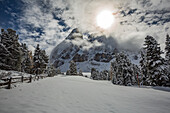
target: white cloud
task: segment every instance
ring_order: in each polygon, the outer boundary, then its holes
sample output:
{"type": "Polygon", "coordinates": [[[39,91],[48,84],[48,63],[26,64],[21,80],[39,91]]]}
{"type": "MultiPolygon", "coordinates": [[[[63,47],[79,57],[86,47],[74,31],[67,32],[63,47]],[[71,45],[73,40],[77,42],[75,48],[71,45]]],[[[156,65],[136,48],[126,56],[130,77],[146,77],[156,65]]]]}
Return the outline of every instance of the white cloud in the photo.
{"type": "Polygon", "coordinates": [[[61,12],[66,6],[62,0],[58,0],[57,2],[54,0],[50,0],[48,3],[48,0],[26,0],[22,0],[25,4],[26,7],[25,8],[23,11],[23,15],[20,19],[20,30],[19,32],[21,37],[27,38],[21,41],[24,42],[28,43],[27,44],[32,46],[34,47],[39,43],[41,47],[42,48],[46,50],[49,55],[50,53],[54,47],[62,41],[68,34],[63,31],[64,26],[58,24],[59,20],[54,19],[54,15],[59,18],[63,18],[61,16],[61,12]],[[56,12],[56,8],[61,8],[57,11],[56,12]],[[27,27],[29,24],[29,30],[28,27],[27,27]]]}
{"type": "Polygon", "coordinates": [[[84,47],[81,49],[86,50],[88,50],[93,47],[96,47],[104,45],[96,40],[92,43],[88,41],[85,39],[75,38],[77,39],[71,40],[72,43],[80,47],[80,46],[84,47]]]}
{"type": "MultiPolygon", "coordinates": [[[[105,35],[114,37],[121,46],[122,47],[130,49],[138,48],[142,47],[143,41],[146,35],[151,35],[155,37],[160,44],[164,47],[165,37],[167,33],[170,33],[170,22],[167,21],[170,16],[169,4],[170,2],[169,0],[126,0],[76,0],[41,0],[41,3],[36,0],[23,0],[27,7],[23,10],[23,16],[19,20],[25,24],[29,24],[34,28],[41,28],[43,32],[40,36],[41,39],[38,40],[41,46],[48,51],[48,53],[68,35],[70,31],[63,31],[63,28],[67,27],[71,27],[71,29],[77,27],[83,32],[89,31],[89,32],[97,35],[101,35],[105,34],[105,35]],[[115,14],[116,22],[112,27],[106,31],[104,31],[97,27],[96,22],[96,15],[101,11],[105,9],[115,12],[120,11],[116,16],[115,14]],[[59,24],[60,19],[62,19],[66,25],[66,26],[59,24]],[[59,18],[58,20],[53,17],[55,16],[59,18]],[[133,13],[132,9],[136,9],[133,13]],[[158,22],[154,25],[153,22],[158,22]]],[[[38,37],[39,35],[39,31],[30,32],[29,30],[25,29],[24,25],[20,25],[20,32],[24,35],[38,37]]],[[[24,41],[33,46],[39,43],[32,39],[27,39],[24,41]]],[[[93,46],[96,44],[88,46],[93,46]]]]}

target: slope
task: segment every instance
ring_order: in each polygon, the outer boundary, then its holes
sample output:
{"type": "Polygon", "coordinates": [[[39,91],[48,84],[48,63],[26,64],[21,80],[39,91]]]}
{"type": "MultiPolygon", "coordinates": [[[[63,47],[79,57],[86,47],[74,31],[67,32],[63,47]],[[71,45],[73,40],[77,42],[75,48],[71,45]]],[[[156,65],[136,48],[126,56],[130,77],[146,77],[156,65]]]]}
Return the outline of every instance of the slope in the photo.
{"type": "Polygon", "coordinates": [[[140,88],[132,87],[116,86],[107,81],[94,81],[87,78],[70,76],[56,76],[58,77],[44,79],[40,81],[29,84],[23,84],[13,89],[9,90],[1,89],[0,92],[0,113],[32,113],[30,112],[39,113],[169,113],[170,109],[169,107],[170,103],[170,92],[166,92],[152,89],[140,88]]]}

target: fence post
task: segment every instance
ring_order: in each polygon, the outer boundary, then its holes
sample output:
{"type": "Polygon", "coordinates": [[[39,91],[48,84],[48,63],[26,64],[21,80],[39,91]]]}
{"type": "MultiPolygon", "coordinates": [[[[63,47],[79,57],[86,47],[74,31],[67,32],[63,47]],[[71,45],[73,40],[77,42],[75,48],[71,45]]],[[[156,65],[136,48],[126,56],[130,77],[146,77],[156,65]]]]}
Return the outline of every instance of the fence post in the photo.
{"type": "Polygon", "coordinates": [[[11,89],[11,82],[12,78],[11,76],[8,82],[8,86],[7,89],[11,89]]]}
{"type": "Polygon", "coordinates": [[[32,80],[32,76],[30,74],[30,79],[29,81],[31,84],[32,80]]]}
{"type": "Polygon", "coordinates": [[[24,81],[24,77],[22,75],[21,80],[22,83],[24,81]]]}

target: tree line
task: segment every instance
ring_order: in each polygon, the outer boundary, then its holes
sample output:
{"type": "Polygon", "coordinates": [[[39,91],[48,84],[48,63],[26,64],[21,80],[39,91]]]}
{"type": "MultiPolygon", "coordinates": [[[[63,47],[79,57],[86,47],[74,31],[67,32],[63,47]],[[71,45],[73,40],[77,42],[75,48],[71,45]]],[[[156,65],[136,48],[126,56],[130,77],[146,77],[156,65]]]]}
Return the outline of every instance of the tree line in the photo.
{"type": "Polygon", "coordinates": [[[22,43],[20,44],[18,40],[19,40],[19,36],[15,33],[17,32],[11,29],[7,29],[7,31],[6,31],[3,29],[1,29],[0,40],[0,69],[5,70],[10,70],[19,71],[31,74],[40,74],[44,73],[46,68],[48,65],[48,60],[49,60],[48,56],[45,51],[45,50],[40,49],[39,45],[38,43],[36,49],[35,47],[34,55],[32,55],[32,51],[28,50],[28,49],[27,45],[22,43]]]}
{"type": "MultiPolygon", "coordinates": [[[[162,57],[163,52],[160,47],[160,44],[151,36],[147,36],[145,39],[143,49],[142,47],[141,52],[140,64],[139,66],[132,63],[128,58],[123,52],[117,53],[116,52],[115,58],[113,62],[111,62],[110,69],[109,71],[105,70],[100,72],[93,68],[91,70],[91,78],[97,80],[111,80],[113,84],[124,85],[128,86],[129,85],[144,84],[142,85],[161,86],[170,86],[170,39],[169,35],[166,36],[165,49],[165,58],[162,57]]],[[[15,31],[11,29],[7,29],[7,31],[6,32],[3,28],[1,31],[0,38],[0,69],[7,70],[14,70],[37,75],[45,72],[49,74],[49,76],[54,76],[55,72],[55,68],[52,66],[48,66],[48,62],[49,58],[46,54],[45,50],[40,49],[39,45],[38,43],[35,49],[34,54],[35,55],[32,55],[32,51],[28,50],[27,45],[22,43],[21,45],[18,41],[19,38],[15,31]]],[[[70,64],[70,69],[65,73],[68,75],[78,75],[75,61],[71,61],[70,64]]],[[[58,68],[57,72],[58,74],[62,72],[58,68]]],[[[80,69],[79,75],[82,76],[82,72],[80,69]]]]}
{"type": "MultiPolygon", "coordinates": [[[[115,58],[113,62],[111,62],[110,69],[99,72],[97,69],[93,68],[91,70],[91,79],[96,80],[111,80],[113,84],[129,86],[133,85],[137,85],[156,86],[170,86],[170,39],[169,35],[166,36],[165,49],[165,58],[164,58],[160,55],[164,53],[161,49],[159,43],[151,36],[146,36],[145,40],[143,45],[144,45],[140,52],[141,55],[140,62],[139,66],[134,64],[128,59],[127,55],[123,52],[118,53],[118,51],[115,55],[115,58]]],[[[77,72],[77,67],[75,62],[71,61],[70,63],[69,70],[67,70],[66,75],[79,75],[77,72]]],[[[82,73],[81,69],[79,73],[82,73]]]]}
{"type": "Polygon", "coordinates": [[[125,54],[124,52],[118,53],[115,55],[115,59],[112,63],[111,61],[110,71],[107,73],[105,70],[99,73],[96,69],[92,69],[91,72],[91,78],[97,80],[111,80],[113,84],[129,86],[132,85],[137,85],[158,86],[170,86],[170,39],[169,35],[166,36],[165,49],[165,58],[164,58],[160,55],[164,53],[163,52],[160,47],[160,44],[151,36],[147,36],[145,39],[143,49],[142,47],[141,52],[140,64],[139,66],[132,63],[125,54]]]}

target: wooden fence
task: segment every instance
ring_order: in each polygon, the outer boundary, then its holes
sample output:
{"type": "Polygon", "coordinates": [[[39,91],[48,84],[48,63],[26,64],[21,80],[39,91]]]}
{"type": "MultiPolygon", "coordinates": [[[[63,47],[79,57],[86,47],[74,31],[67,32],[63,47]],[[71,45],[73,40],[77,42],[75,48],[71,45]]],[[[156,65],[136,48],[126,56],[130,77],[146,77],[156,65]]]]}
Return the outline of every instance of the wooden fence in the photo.
{"type": "Polygon", "coordinates": [[[25,80],[27,83],[31,83],[33,79],[34,81],[37,80],[42,79],[47,77],[49,76],[32,76],[34,77],[30,76],[28,77],[20,76],[22,77],[18,77],[12,78],[13,77],[8,78],[0,79],[4,81],[4,83],[0,83],[0,86],[8,86],[5,88],[10,89],[11,89],[11,84],[17,83],[21,82],[22,84],[25,80]]]}

